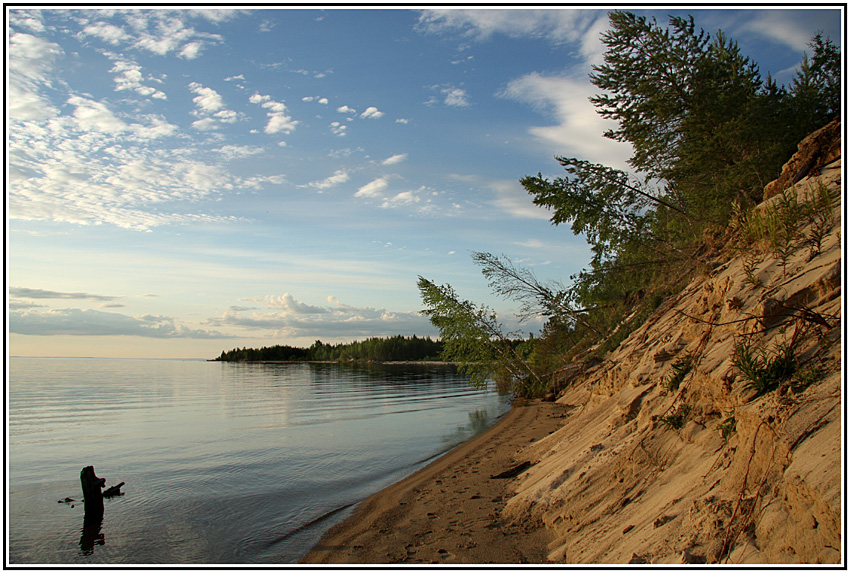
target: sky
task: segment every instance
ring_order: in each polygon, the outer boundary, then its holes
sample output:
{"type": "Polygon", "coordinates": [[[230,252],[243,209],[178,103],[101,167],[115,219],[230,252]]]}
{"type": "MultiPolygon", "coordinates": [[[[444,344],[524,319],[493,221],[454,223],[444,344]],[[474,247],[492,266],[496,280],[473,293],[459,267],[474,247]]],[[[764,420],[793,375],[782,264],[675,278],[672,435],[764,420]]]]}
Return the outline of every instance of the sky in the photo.
{"type": "MultiPolygon", "coordinates": [[[[599,117],[587,98],[596,93],[587,75],[605,52],[598,36],[609,27],[605,9],[435,9],[183,8],[126,6],[118,9],[6,8],[6,249],[7,356],[211,358],[230,348],[350,341],[375,336],[439,334],[421,313],[417,277],[452,285],[460,296],[496,310],[508,329],[531,333],[541,326],[535,319],[518,324],[512,313],[518,304],[494,297],[470,253],[481,251],[504,255],[544,280],[568,281],[591,260],[586,242],[567,227],[551,225],[548,211],[535,206],[518,181],[526,175],[560,176],[555,155],[574,156],[625,170],[631,149],[601,136],[612,125],[599,117]]],[[[698,27],[714,34],[720,28],[779,83],[790,83],[812,36],[820,30],[841,47],[844,15],[839,7],[801,9],[633,9],[666,24],[669,15],[693,15],[698,27]]]]}

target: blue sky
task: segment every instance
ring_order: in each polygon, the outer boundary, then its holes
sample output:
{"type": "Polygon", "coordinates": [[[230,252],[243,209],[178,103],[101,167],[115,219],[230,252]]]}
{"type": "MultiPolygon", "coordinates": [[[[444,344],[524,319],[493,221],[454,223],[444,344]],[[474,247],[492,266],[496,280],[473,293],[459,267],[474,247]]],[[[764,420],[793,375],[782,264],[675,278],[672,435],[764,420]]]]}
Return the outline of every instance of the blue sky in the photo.
{"type": "MultiPolygon", "coordinates": [[[[600,136],[607,127],[586,99],[596,91],[586,78],[592,64],[602,62],[599,34],[608,28],[605,9],[486,9],[464,10],[350,9],[7,9],[7,213],[6,258],[8,351],[11,355],[211,358],[232,347],[343,341],[398,334],[437,335],[420,311],[417,276],[453,285],[461,296],[494,307],[511,328],[513,304],[493,297],[469,254],[475,250],[503,254],[546,279],[566,281],[589,262],[589,249],[567,227],[552,227],[547,212],[534,206],[517,180],[528,174],[559,175],[554,155],[576,156],[624,169],[630,149],[600,136]]],[[[765,10],[697,9],[689,11],[708,33],[722,28],[768,74],[789,83],[811,37],[820,30],[841,46],[842,10],[805,7],[765,10]]],[[[668,14],[686,15],[688,10],[634,10],[666,22],[668,14]]],[[[526,333],[540,327],[532,322],[520,325],[526,333]]]]}

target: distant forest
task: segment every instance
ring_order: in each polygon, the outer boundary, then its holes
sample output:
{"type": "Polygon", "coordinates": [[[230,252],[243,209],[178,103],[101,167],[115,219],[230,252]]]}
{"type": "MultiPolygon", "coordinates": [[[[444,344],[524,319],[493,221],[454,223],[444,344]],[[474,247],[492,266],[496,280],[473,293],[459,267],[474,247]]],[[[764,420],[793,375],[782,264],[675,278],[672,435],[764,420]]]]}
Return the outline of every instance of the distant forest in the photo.
{"type": "Polygon", "coordinates": [[[318,340],[308,348],[278,345],[256,349],[252,348],[236,348],[229,351],[223,351],[214,361],[236,362],[243,361],[354,361],[438,361],[443,348],[442,342],[433,340],[429,337],[406,337],[398,335],[387,338],[372,337],[362,341],[334,344],[326,344],[318,340]]]}

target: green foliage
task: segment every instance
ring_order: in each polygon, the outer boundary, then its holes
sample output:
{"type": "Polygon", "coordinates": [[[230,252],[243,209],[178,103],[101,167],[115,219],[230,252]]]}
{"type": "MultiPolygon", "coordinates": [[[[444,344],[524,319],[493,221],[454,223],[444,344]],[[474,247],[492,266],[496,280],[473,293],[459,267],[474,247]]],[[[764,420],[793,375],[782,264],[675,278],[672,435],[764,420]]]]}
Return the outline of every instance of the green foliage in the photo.
{"type": "Polygon", "coordinates": [[[721,436],[724,441],[728,441],[728,440],[736,430],[736,420],[732,415],[718,425],[718,429],[721,433],[721,436]]]}
{"type": "Polygon", "coordinates": [[[756,65],[740,53],[738,46],[719,31],[716,37],[696,29],[692,18],[671,17],[667,27],[628,12],[616,11],[610,14],[611,29],[601,36],[606,48],[603,65],[595,66],[590,80],[604,92],[591,99],[601,116],[618,121],[620,127],[605,134],[612,139],[633,144],[635,152],[629,162],[636,170],[650,178],[668,182],[671,195],[679,198],[678,205],[703,220],[726,221],[730,201],[741,193],[754,200],[792,152],[799,138],[787,132],[788,122],[775,121],[789,96],[771,80],[763,81],[756,65]]]}
{"type": "Polygon", "coordinates": [[[678,151],[684,136],[680,129],[683,117],[688,111],[689,96],[694,83],[694,77],[709,41],[709,36],[701,31],[697,32],[692,18],[671,18],[669,28],[658,26],[656,22],[629,12],[615,11],[609,14],[611,29],[602,34],[601,39],[607,48],[603,65],[595,66],[590,80],[604,92],[590,99],[601,116],[618,122],[620,127],[608,131],[605,135],[614,140],[632,143],[636,152],[629,162],[634,168],[654,178],[663,179],[671,166],[678,161],[678,151]]]}
{"type": "Polygon", "coordinates": [[[244,361],[329,361],[347,360],[362,361],[410,361],[435,360],[441,353],[442,343],[427,337],[406,337],[398,335],[386,338],[375,337],[349,343],[327,344],[317,340],[308,349],[283,345],[264,347],[258,349],[246,348],[224,351],[214,360],[231,362],[244,361]]]}
{"type": "Polygon", "coordinates": [[[835,224],[834,205],[836,197],[823,182],[819,182],[818,186],[813,192],[813,200],[807,204],[805,214],[809,227],[809,233],[806,242],[809,247],[809,261],[817,256],[821,250],[823,240],[835,224]]]}
{"type": "Polygon", "coordinates": [[[792,343],[785,343],[777,345],[772,352],[747,340],[741,340],[736,345],[733,363],[745,379],[745,388],[756,390],[756,397],[763,395],[779,387],[780,383],[790,378],[797,369],[797,361],[792,343]]]}
{"type": "Polygon", "coordinates": [[[687,375],[692,370],[694,363],[693,356],[690,354],[685,354],[675,360],[671,367],[672,371],[671,375],[666,382],[665,386],[668,391],[677,391],[681,383],[687,375]]]}
{"type": "MultiPolygon", "coordinates": [[[[808,45],[812,50],[812,58],[805,53],[798,72],[792,83],[791,93],[796,103],[795,107],[798,113],[797,122],[803,126],[820,125],[826,124],[841,112],[841,57],[838,49],[829,39],[825,39],[819,32],[808,45]]],[[[808,127],[800,127],[801,132],[805,132],[808,127]]]]}
{"type": "MultiPolygon", "coordinates": [[[[570,319],[559,322],[584,349],[596,342],[598,354],[612,348],[639,324],[637,317],[646,318],[654,307],[646,302],[680,290],[699,268],[699,256],[705,231],[724,227],[734,212],[730,205],[748,205],[760,200],[763,186],[778,174],[784,161],[793,153],[800,138],[823,124],[823,114],[800,123],[799,110],[807,104],[797,93],[778,86],[771,78],[762,79],[757,67],[721,31],[714,37],[696,28],[692,18],[671,18],[668,27],[624,11],[610,13],[611,28],[601,38],[607,48],[602,65],[596,66],[590,80],[603,91],[591,99],[601,116],[619,122],[606,136],[632,145],[634,153],[629,162],[636,172],[632,174],[574,157],[555,157],[566,173],[561,177],[526,176],[520,180],[535,204],[549,209],[553,225],[568,224],[574,233],[585,236],[594,255],[588,268],[573,277],[571,286],[553,291],[561,305],[573,310],[570,319]]],[[[784,220],[751,220],[763,226],[752,234],[785,266],[796,247],[798,228],[784,220]]],[[[828,41],[816,41],[821,80],[805,80],[821,95],[837,88],[831,75],[838,53],[828,41]]],[[[749,242],[746,247],[749,276],[753,285],[761,284],[755,272],[760,260],[749,242]]],[[[813,253],[819,243],[815,232],[811,241],[813,253]]]]}
{"type": "Polygon", "coordinates": [[[815,382],[821,379],[823,372],[821,368],[816,365],[806,367],[805,369],[798,369],[794,374],[792,381],[793,385],[799,388],[806,388],[815,382]]]}
{"type": "Polygon", "coordinates": [[[785,190],[768,205],[743,211],[736,203],[733,210],[734,214],[732,225],[736,232],[734,249],[742,255],[748,279],[757,287],[761,282],[754,277],[754,270],[766,253],[771,255],[782,265],[784,276],[789,259],[798,248],[808,246],[810,260],[819,254],[825,237],[835,225],[834,204],[836,197],[824,183],[821,182],[807,194],[807,201],[801,204],[794,190],[785,190]],[[804,236],[803,229],[804,224],[808,227],[808,231],[804,236]]]}
{"type": "Polygon", "coordinates": [[[680,404],[674,411],[667,415],[660,417],[659,419],[662,423],[671,428],[677,430],[682,428],[687,420],[687,417],[691,409],[687,404],[680,404]]]}
{"type": "Polygon", "coordinates": [[[442,356],[445,360],[458,363],[460,371],[470,376],[470,383],[476,387],[484,387],[489,379],[494,379],[521,395],[532,396],[543,391],[544,383],[527,361],[533,343],[520,341],[504,332],[494,312],[486,307],[478,307],[470,301],[461,299],[450,285],[438,285],[420,276],[418,282],[421,297],[426,308],[422,311],[440,331],[443,344],[442,356]]]}
{"type": "Polygon", "coordinates": [[[660,208],[677,213],[686,218],[690,216],[672,202],[677,199],[650,188],[621,171],[575,158],[557,157],[557,161],[562,165],[569,176],[557,178],[551,182],[540,175],[525,177],[519,181],[532,196],[535,205],[548,208],[553,212],[551,222],[556,225],[569,223],[574,234],[584,234],[594,252],[594,262],[598,265],[607,260],[617,259],[618,251],[625,245],[640,245],[656,250],[662,245],[671,248],[676,248],[670,238],[657,233],[654,223],[658,215],[649,208],[660,208]]]}

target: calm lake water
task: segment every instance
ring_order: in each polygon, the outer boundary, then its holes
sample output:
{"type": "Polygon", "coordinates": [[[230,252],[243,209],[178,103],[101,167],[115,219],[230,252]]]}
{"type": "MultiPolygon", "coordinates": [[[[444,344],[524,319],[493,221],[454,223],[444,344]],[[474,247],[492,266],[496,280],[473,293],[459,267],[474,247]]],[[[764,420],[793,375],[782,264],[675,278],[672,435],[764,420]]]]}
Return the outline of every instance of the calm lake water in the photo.
{"type": "Polygon", "coordinates": [[[449,366],[342,366],[327,364],[241,364],[197,361],[12,358],[9,363],[8,401],[7,546],[9,564],[242,564],[295,562],[317,542],[324,531],[351,513],[353,504],[424,466],[430,460],[487,428],[509,409],[508,397],[491,390],[475,391],[449,366]],[[108,486],[124,481],[123,496],[105,500],[105,515],[100,528],[84,532],[79,473],[89,464],[108,486]],[[56,503],[68,496],[78,502],[56,503]]]}

